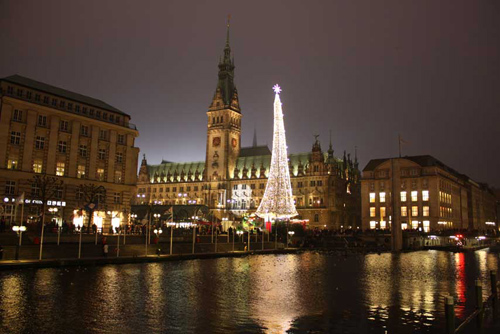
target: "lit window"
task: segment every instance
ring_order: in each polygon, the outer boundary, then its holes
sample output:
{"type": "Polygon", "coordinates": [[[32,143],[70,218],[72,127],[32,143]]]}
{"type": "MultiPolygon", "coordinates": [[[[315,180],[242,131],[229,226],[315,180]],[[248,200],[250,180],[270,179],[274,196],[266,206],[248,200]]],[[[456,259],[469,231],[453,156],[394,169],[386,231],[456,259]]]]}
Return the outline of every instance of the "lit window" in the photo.
{"type": "Polygon", "coordinates": [[[413,229],[418,229],[418,221],[415,220],[411,222],[412,228],[413,229]]]}
{"type": "Polygon", "coordinates": [[[105,180],[104,179],[104,169],[102,168],[98,168],[97,171],[96,175],[98,180],[101,181],[105,180]]]}
{"type": "Polygon", "coordinates": [[[429,232],[430,230],[430,221],[423,221],[423,228],[424,232],[429,232]]]}
{"type": "Polygon", "coordinates": [[[382,202],[382,203],[386,201],[386,193],[384,192],[380,192],[379,194],[380,202],[382,202]]]}
{"type": "Polygon", "coordinates": [[[369,195],[370,199],[370,203],[375,203],[375,197],[376,197],[375,193],[370,193],[369,195]]]}
{"type": "Polygon", "coordinates": [[[423,216],[428,217],[429,215],[429,206],[423,206],[423,216]]]}
{"type": "Polygon", "coordinates": [[[400,195],[401,199],[402,202],[406,202],[407,200],[407,195],[406,191],[402,191],[400,195]]]}
{"type": "Polygon", "coordinates": [[[422,190],[422,200],[425,201],[429,201],[429,192],[428,190],[424,190],[423,192],[422,190]]]}
{"type": "Polygon", "coordinates": [[[381,229],[385,229],[386,227],[386,221],[380,221],[380,227],[381,229]]]}
{"type": "Polygon", "coordinates": [[[418,191],[412,191],[411,194],[411,199],[414,203],[415,202],[418,200],[418,191]]]}
{"type": "Polygon", "coordinates": [[[412,216],[414,217],[418,216],[418,206],[412,206],[412,216]]]}
{"type": "Polygon", "coordinates": [[[370,221],[370,229],[375,229],[376,227],[376,223],[378,222],[374,221],[370,221]]]}
{"type": "Polygon", "coordinates": [[[57,162],[56,169],[56,175],[59,176],[64,176],[65,168],[65,163],[63,162],[57,162]]]}
{"type": "Polygon", "coordinates": [[[33,164],[33,172],[38,173],[42,173],[42,161],[40,160],[35,160],[33,164]]]}
{"type": "Polygon", "coordinates": [[[376,208],[374,207],[370,207],[370,217],[376,217],[376,208]]]}
{"type": "Polygon", "coordinates": [[[16,160],[10,159],[8,160],[8,164],[7,168],[10,169],[14,170],[18,169],[18,161],[16,160]]]}
{"type": "Polygon", "coordinates": [[[86,170],[85,165],[78,165],[77,170],[77,178],[85,178],[86,170]]]}
{"type": "Polygon", "coordinates": [[[402,206],[401,209],[401,216],[403,217],[407,217],[408,211],[407,213],[407,208],[406,206],[402,206]]]}
{"type": "Polygon", "coordinates": [[[122,172],[120,171],[115,171],[115,183],[121,183],[122,181],[122,172]]]}
{"type": "Polygon", "coordinates": [[[407,223],[402,223],[401,226],[402,230],[406,230],[408,227],[407,223]]]}
{"type": "Polygon", "coordinates": [[[386,208],[384,207],[380,207],[380,217],[382,218],[386,216],[386,208]]]}

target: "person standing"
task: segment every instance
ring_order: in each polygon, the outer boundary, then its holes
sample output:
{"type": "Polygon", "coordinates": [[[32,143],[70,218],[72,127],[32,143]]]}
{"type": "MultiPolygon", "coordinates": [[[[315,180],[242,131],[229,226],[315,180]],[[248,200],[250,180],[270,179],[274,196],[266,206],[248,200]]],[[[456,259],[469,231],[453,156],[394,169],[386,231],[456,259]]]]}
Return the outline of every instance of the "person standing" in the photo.
{"type": "Polygon", "coordinates": [[[108,244],[104,244],[103,247],[103,251],[104,257],[107,257],[109,248],[108,244]]]}

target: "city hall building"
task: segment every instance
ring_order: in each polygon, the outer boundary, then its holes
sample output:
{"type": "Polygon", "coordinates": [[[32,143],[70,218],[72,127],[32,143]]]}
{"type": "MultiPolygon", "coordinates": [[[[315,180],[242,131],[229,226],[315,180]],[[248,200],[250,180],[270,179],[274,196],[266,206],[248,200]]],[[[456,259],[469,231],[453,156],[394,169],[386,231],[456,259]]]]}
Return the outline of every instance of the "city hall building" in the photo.
{"type": "MultiPolygon", "coordinates": [[[[239,219],[243,215],[255,212],[263,196],[268,176],[271,159],[271,152],[267,146],[259,146],[255,137],[252,147],[241,147],[242,113],[234,80],[234,65],[228,38],[219,65],[217,86],[207,112],[207,128],[206,155],[203,161],[178,163],[163,161],[159,164],[148,164],[144,156],[138,178],[137,193],[135,197],[136,210],[146,212],[144,206],[151,205],[157,207],[153,211],[164,212],[174,205],[174,218],[178,221],[202,214],[216,221],[230,221],[239,219]]],[[[360,227],[360,177],[357,158],[352,159],[344,153],[343,158],[335,158],[331,143],[327,152],[322,151],[319,139],[315,139],[310,152],[289,154],[289,167],[294,199],[299,215],[298,219],[308,220],[311,227],[337,228],[360,227]]]]}
{"type": "Polygon", "coordinates": [[[0,79],[0,184],[0,194],[2,201],[0,208],[0,215],[9,223],[13,221],[19,222],[21,213],[20,200],[24,201],[24,218],[29,221],[36,220],[40,214],[42,206],[39,196],[40,190],[34,182],[34,175],[43,174],[53,176],[63,181],[62,187],[54,192],[53,198],[47,198],[48,209],[52,208],[47,220],[55,219],[60,223],[65,219],[69,224],[75,216],[75,209],[78,215],[86,215],[81,209],[88,205],[85,201],[86,194],[81,191],[92,185],[99,188],[99,192],[96,196],[97,211],[95,212],[96,222],[103,225],[105,232],[111,224],[120,224],[129,218],[131,198],[135,193],[139,149],[134,146],[138,132],[134,125],[130,123],[130,116],[102,101],[72,92],[17,75],[0,79]]]}
{"type": "Polygon", "coordinates": [[[486,184],[477,182],[446,165],[432,156],[426,155],[387,159],[376,159],[369,161],[363,171],[361,183],[362,213],[362,230],[375,229],[388,229],[393,215],[393,209],[398,211],[394,213],[400,216],[402,230],[410,229],[428,232],[433,230],[454,229],[479,230],[498,229],[498,219],[496,211],[496,198],[493,192],[486,184]]]}

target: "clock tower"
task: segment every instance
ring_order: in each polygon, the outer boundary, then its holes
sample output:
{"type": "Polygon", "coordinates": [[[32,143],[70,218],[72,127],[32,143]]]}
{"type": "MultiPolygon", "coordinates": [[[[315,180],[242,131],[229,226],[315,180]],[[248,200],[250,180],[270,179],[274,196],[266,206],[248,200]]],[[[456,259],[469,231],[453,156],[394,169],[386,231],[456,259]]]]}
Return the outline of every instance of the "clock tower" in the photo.
{"type": "MultiPolygon", "coordinates": [[[[240,152],[241,142],[241,112],[239,103],[237,90],[234,84],[234,60],[232,56],[229,41],[229,19],[227,25],[227,34],[223,57],[219,61],[218,83],[211,103],[207,112],[208,119],[207,126],[207,141],[205,167],[205,179],[208,183],[211,190],[224,190],[228,190],[229,181],[233,176],[234,170],[236,166],[236,162],[240,152]]],[[[225,205],[225,195],[217,194],[209,198],[209,207],[225,205]]]]}

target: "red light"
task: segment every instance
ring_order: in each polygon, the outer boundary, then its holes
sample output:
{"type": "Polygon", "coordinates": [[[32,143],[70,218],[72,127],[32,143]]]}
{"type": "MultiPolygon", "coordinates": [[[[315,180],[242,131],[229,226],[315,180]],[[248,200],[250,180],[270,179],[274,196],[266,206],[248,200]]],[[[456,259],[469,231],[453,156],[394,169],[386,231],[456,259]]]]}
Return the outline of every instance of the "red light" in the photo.
{"type": "Polygon", "coordinates": [[[459,234],[455,236],[459,237],[457,238],[463,238],[463,235],[459,234]]]}

